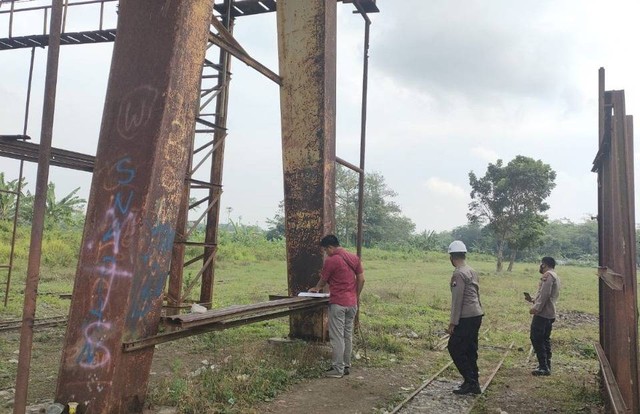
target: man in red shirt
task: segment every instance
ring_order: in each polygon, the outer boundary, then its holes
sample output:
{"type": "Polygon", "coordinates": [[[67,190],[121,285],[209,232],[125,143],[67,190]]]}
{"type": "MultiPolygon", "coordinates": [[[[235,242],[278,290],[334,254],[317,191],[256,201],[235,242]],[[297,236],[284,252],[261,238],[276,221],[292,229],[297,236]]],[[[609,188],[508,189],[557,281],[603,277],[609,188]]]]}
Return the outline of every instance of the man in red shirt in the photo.
{"type": "Polygon", "coordinates": [[[330,289],[329,306],[329,335],[332,348],[332,368],[326,373],[326,377],[340,378],[344,375],[348,375],[351,363],[352,341],[354,321],[358,307],[358,299],[365,282],[363,269],[360,258],[340,247],[339,241],[335,235],[327,235],[321,240],[320,245],[326,254],[320,278],[316,286],[308,290],[312,292],[319,292],[328,284],[330,289]]]}

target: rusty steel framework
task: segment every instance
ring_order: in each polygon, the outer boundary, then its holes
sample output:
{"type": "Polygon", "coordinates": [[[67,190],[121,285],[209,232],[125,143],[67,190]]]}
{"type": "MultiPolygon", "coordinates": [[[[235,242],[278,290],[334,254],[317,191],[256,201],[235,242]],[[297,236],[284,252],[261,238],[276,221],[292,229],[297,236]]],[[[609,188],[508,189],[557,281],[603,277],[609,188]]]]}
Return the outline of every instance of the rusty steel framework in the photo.
{"type": "MultiPolygon", "coordinates": [[[[184,330],[156,338],[167,273],[169,278],[165,294],[167,314],[177,314],[197,282],[201,281],[200,303],[211,307],[219,220],[232,56],[281,86],[281,98],[289,296],[293,296],[313,285],[322,261],[317,242],[324,233],[333,231],[335,163],[343,165],[359,173],[358,255],[361,251],[370,19],[367,14],[379,11],[374,0],[336,0],[352,4],[365,22],[360,155],[359,166],[335,156],[336,3],[323,0],[210,0],[179,2],[158,6],[155,0],[119,1],[118,29],[104,28],[105,6],[119,0],[52,0],[51,6],[21,7],[22,0],[0,0],[0,13],[10,16],[7,37],[0,33],[0,50],[32,48],[23,134],[0,136],[0,156],[20,160],[20,186],[25,161],[39,162],[21,337],[20,355],[14,412],[23,412],[26,403],[44,213],[42,202],[50,165],[94,172],[78,272],[84,277],[76,279],[56,399],[63,402],[75,399],[89,403],[100,412],[127,412],[141,408],[154,344],[198,333],[289,315],[291,336],[324,339],[324,311],[314,310],[324,303],[294,298],[247,306],[231,312],[217,311],[194,326],[179,324],[184,330]],[[51,147],[58,51],[60,45],[85,44],[115,41],[113,61],[96,157],[51,147]],[[232,36],[235,18],[276,11],[278,16],[280,76],[252,58],[232,36]],[[34,47],[49,47],[41,144],[26,142],[34,47]],[[100,6],[98,31],[65,32],[68,8],[86,5],[100,6]],[[13,20],[20,12],[43,12],[43,28],[40,34],[13,37],[13,20]],[[194,282],[183,287],[182,269],[201,260],[202,265],[194,282]],[[194,173],[210,163],[209,181],[196,180],[194,173]],[[188,222],[189,212],[200,205],[207,208],[193,224],[188,222]],[[186,257],[185,246],[201,246],[203,253],[194,257],[186,257]],[[205,221],[204,240],[195,240],[196,228],[205,221]],[[132,364],[140,367],[134,372],[125,368],[132,364]],[[132,75],[128,67],[140,68],[132,75]],[[109,299],[118,303],[107,307],[109,299]],[[194,197],[201,190],[207,194],[194,197]]],[[[8,300],[20,193],[17,192],[11,255],[6,283],[5,304],[8,300]]]]}
{"type": "Polygon", "coordinates": [[[614,413],[637,413],[640,409],[639,393],[637,277],[635,223],[633,141],[633,117],[626,114],[624,90],[605,91],[604,67],[599,72],[599,149],[594,161],[593,171],[598,173],[598,206],[600,341],[596,346],[602,369],[606,394],[614,413]]]}

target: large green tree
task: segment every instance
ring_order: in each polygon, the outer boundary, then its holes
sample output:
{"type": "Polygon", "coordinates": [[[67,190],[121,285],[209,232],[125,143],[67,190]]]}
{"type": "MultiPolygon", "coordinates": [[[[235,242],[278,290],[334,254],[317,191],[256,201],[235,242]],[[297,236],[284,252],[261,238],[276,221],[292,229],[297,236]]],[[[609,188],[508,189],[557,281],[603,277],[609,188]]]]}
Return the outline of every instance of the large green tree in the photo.
{"type": "MultiPolygon", "coordinates": [[[[372,172],[365,175],[364,192],[363,231],[363,244],[368,247],[385,245],[387,246],[408,243],[413,236],[415,225],[411,220],[403,215],[400,206],[392,200],[398,194],[388,186],[380,172],[372,172]]],[[[339,165],[336,176],[336,233],[341,239],[350,244],[355,244],[357,235],[358,180],[355,173],[339,165]]]]}
{"type": "Polygon", "coordinates": [[[546,217],[543,213],[549,209],[549,205],[545,202],[555,185],[556,174],[549,165],[541,161],[519,155],[504,166],[502,159],[493,164],[488,165],[486,174],[479,179],[472,170],[469,174],[469,179],[472,190],[468,217],[471,223],[486,223],[494,235],[496,243],[496,268],[498,272],[502,271],[505,248],[511,243],[513,249],[534,244],[543,234],[538,231],[533,231],[532,227],[543,225],[546,221],[546,217]]]}

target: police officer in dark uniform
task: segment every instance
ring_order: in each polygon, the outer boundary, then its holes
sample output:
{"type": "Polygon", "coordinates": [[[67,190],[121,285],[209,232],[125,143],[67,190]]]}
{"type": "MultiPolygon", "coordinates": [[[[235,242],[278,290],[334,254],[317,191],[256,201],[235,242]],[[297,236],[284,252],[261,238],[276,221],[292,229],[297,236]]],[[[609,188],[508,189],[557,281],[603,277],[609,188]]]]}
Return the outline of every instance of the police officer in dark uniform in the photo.
{"type": "Polygon", "coordinates": [[[448,250],[451,262],[455,269],[451,278],[450,284],[452,296],[450,323],[447,331],[450,336],[448,343],[448,350],[454,363],[464,380],[460,388],[453,391],[456,395],[481,394],[477,362],[478,356],[478,335],[482,320],[483,312],[480,301],[479,292],[479,279],[476,271],[466,264],[466,246],[462,241],[456,240],[450,244],[448,250]]]}

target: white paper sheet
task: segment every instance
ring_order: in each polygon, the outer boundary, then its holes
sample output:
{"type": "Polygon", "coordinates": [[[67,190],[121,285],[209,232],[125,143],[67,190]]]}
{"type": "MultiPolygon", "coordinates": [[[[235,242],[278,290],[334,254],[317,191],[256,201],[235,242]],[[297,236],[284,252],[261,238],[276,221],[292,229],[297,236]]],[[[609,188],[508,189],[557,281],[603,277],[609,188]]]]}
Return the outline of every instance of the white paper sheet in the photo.
{"type": "Polygon", "coordinates": [[[298,296],[303,297],[308,297],[325,298],[329,297],[329,293],[325,293],[305,292],[300,292],[298,295],[298,296]]]}

